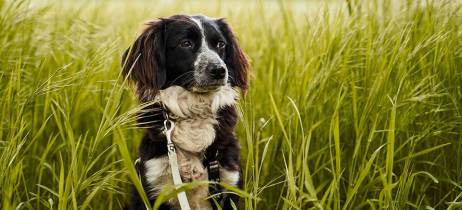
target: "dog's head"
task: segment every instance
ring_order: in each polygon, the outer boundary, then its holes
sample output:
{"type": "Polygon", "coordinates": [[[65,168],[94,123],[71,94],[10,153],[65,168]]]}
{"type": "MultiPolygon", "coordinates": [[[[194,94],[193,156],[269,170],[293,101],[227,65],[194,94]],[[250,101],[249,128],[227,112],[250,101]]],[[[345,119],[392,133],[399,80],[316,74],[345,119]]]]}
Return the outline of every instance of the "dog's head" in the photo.
{"type": "Polygon", "coordinates": [[[227,85],[240,88],[244,92],[247,87],[247,81],[248,61],[240,48],[230,26],[222,19],[213,19],[203,16],[194,16],[176,15],[165,19],[149,22],[146,28],[130,48],[125,51],[122,58],[123,74],[136,84],[137,93],[141,101],[147,101],[153,98],[158,91],[174,85],[180,86],[194,92],[211,92],[216,91],[222,86],[227,85]]]}

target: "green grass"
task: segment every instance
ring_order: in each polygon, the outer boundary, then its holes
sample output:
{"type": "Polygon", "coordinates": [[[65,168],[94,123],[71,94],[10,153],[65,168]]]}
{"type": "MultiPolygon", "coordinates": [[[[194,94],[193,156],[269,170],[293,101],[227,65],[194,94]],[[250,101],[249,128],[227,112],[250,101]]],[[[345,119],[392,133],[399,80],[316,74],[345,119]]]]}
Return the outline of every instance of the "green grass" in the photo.
{"type": "Polygon", "coordinates": [[[462,209],[462,35],[461,1],[327,1],[323,3],[312,1],[229,2],[187,1],[162,2],[138,1],[132,3],[119,1],[52,2],[0,1],[0,209],[120,209],[127,197],[129,183],[138,180],[133,165],[142,131],[136,127],[136,114],[141,108],[120,75],[120,54],[135,38],[146,20],[181,13],[226,17],[238,35],[241,44],[251,61],[250,89],[240,104],[242,114],[237,133],[242,146],[242,162],[245,184],[243,191],[246,209],[462,209]]]}

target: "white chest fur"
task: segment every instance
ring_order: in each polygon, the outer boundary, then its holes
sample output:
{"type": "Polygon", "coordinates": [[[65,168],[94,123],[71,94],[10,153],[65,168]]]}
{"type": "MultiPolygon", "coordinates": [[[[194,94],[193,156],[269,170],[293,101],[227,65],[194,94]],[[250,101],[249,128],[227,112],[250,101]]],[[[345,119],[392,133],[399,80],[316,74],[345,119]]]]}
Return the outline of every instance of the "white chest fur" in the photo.
{"type": "MultiPolygon", "coordinates": [[[[172,134],[172,139],[177,149],[177,157],[181,176],[184,181],[207,180],[208,175],[206,169],[202,166],[203,153],[207,147],[211,145],[215,138],[215,127],[218,122],[216,118],[217,112],[222,107],[235,105],[239,95],[237,91],[227,86],[222,87],[219,91],[211,93],[195,93],[178,86],[173,86],[160,91],[156,99],[161,101],[169,110],[169,118],[175,122],[175,127],[172,134]]],[[[145,163],[147,180],[151,187],[150,196],[155,196],[152,192],[160,190],[166,185],[172,185],[172,180],[168,158],[159,158],[150,160],[145,163]]],[[[208,186],[201,186],[187,192],[188,199],[192,209],[211,209],[210,203],[204,199],[208,196],[208,186]]],[[[174,206],[179,206],[175,198],[169,202],[174,206]]],[[[226,171],[220,170],[220,175],[226,171]]],[[[230,184],[236,184],[233,179],[230,184]]],[[[223,181],[229,181],[225,177],[223,181]]]]}
{"type": "Polygon", "coordinates": [[[216,118],[216,114],[220,107],[234,105],[238,97],[237,91],[227,86],[222,87],[219,91],[210,93],[203,93],[203,94],[191,92],[178,86],[173,86],[161,91],[158,98],[169,110],[170,116],[176,125],[173,134],[172,140],[178,148],[191,152],[202,152],[212,143],[215,137],[215,132],[214,127],[217,123],[216,118]]]}

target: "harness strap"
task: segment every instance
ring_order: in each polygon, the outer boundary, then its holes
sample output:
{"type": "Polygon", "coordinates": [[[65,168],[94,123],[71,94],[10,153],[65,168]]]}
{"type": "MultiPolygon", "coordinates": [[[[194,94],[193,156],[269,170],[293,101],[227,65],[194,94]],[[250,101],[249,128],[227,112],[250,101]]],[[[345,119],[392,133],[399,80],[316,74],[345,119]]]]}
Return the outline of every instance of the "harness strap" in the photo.
{"type": "Polygon", "coordinates": [[[209,185],[209,193],[212,197],[214,199],[210,199],[211,206],[212,206],[214,210],[218,209],[217,208],[215,202],[216,201],[219,205],[223,199],[223,188],[218,184],[221,180],[220,177],[220,173],[219,171],[220,167],[218,159],[219,152],[218,154],[218,148],[211,146],[212,151],[207,151],[205,161],[204,159],[204,164],[207,168],[209,181],[214,182],[209,185]]]}

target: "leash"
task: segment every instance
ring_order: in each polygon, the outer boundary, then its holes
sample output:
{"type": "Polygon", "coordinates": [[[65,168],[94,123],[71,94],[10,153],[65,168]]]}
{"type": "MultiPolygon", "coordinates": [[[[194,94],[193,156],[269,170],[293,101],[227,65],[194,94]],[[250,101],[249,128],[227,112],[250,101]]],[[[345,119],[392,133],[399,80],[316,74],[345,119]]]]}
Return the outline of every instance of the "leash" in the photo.
{"type": "MultiPolygon", "coordinates": [[[[175,126],[174,122],[168,119],[168,116],[164,122],[164,126],[165,130],[164,131],[167,141],[167,145],[169,162],[172,174],[174,184],[177,187],[182,184],[183,184],[181,178],[178,165],[176,149],[171,139],[172,133],[173,130],[175,126]]],[[[177,194],[180,206],[182,210],[190,210],[190,208],[189,203],[186,196],[186,193],[183,191],[177,194]]]]}

